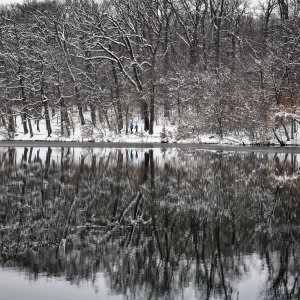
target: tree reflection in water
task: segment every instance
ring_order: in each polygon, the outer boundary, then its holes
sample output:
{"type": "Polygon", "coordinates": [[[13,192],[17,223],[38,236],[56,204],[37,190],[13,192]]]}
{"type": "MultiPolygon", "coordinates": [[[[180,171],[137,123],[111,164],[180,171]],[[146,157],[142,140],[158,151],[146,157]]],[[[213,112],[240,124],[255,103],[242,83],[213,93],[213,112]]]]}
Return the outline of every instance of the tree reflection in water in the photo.
{"type": "Polygon", "coordinates": [[[299,156],[291,154],[278,154],[215,152],[195,150],[149,150],[57,148],[1,148],[0,153],[0,261],[2,266],[17,266],[30,270],[32,276],[38,277],[42,272],[50,276],[63,276],[71,282],[78,283],[84,280],[95,281],[97,272],[102,271],[112,291],[139,299],[180,298],[182,291],[188,287],[201,299],[236,299],[239,293],[237,284],[249,276],[249,255],[260,261],[258,272],[267,274],[260,296],[264,299],[297,299],[299,295],[299,188],[299,156]]]}

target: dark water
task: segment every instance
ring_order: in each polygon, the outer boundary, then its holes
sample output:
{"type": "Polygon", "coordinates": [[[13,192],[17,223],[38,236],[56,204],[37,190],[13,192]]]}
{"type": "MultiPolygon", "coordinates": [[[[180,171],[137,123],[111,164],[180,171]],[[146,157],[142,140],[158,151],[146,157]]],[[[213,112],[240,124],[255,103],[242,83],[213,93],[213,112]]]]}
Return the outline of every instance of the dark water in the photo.
{"type": "Polygon", "coordinates": [[[132,149],[28,148],[0,148],[0,299],[210,299],[299,299],[300,219],[300,183],[299,154],[291,154],[224,152],[181,149],[132,149]]]}

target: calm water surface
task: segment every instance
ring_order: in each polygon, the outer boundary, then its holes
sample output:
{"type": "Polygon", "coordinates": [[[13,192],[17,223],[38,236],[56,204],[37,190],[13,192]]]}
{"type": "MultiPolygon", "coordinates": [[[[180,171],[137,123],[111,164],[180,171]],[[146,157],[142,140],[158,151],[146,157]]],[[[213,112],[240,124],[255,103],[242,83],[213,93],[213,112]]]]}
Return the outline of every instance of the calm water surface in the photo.
{"type": "Polygon", "coordinates": [[[284,154],[249,152],[225,152],[181,149],[29,148],[0,148],[0,299],[46,299],[270,299],[300,299],[299,273],[300,269],[300,183],[299,154],[284,154]]]}

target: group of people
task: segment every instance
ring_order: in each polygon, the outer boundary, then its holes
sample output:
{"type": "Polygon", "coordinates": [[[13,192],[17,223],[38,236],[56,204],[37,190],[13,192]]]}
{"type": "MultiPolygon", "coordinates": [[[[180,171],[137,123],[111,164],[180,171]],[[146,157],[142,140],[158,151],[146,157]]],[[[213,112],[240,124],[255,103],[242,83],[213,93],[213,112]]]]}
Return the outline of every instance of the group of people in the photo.
{"type": "Polygon", "coordinates": [[[136,122],[134,126],[133,121],[132,123],[131,121],[129,126],[131,134],[132,134],[134,129],[135,129],[135,132],[138,132],[138,123],[136,122]]]}

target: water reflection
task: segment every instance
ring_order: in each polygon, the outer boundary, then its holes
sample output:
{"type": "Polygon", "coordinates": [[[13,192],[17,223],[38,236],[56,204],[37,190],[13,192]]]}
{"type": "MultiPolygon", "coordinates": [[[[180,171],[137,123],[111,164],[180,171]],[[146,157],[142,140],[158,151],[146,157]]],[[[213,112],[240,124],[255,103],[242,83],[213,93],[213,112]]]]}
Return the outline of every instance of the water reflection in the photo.
{"type": "Polygon", "coordinates": [[[69,282],[79,284],[87,280],[93,285],[101,273],[112,294],[137,299],[174,299],[178,298],[197,299],[299,299],[299,214],[299,155],[289,154],[243,153],[166,149],[162,150],[128,149],[34,148],[0,148],[0,262],[3,267],[16,267],[20,270],[26,270],[35,280],[42,274],[49,276],[60,276],[69,282]]]}

